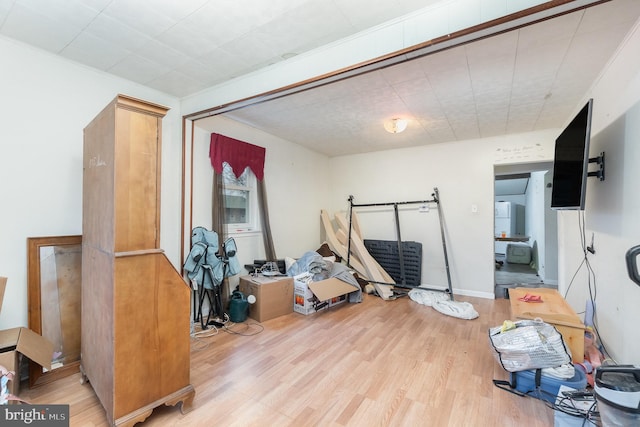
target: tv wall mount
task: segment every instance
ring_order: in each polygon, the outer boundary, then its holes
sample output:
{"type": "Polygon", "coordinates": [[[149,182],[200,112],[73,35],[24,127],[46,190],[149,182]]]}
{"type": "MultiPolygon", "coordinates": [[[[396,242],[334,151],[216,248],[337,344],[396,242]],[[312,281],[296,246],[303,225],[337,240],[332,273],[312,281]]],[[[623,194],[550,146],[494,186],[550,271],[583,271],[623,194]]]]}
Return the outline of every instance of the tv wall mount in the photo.
{"type": "Polygon", "coordinates": [[[587,176],[596,176],[601,181],[605,181],[605,153],[603,150],[598,157],[589,158],[589,163],[596,163],[598,166],[598,170],[594,171],[588,172],[587,176]]]}

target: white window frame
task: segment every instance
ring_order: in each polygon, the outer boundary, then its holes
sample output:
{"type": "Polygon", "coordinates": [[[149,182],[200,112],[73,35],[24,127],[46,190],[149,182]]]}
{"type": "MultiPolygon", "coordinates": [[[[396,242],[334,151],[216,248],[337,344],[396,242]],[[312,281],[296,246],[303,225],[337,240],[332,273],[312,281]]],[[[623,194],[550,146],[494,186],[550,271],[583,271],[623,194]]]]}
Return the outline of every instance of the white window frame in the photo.
{"type": "MultiPolygon", "coordinates": [[[[243,174],[247,174],[247,186],[238,185],[234,183],[230,183],[224,178],[225,174],[222,175],[225,180],[224,184],[226,190],[236,190],[248,192],[248,202],[249,218],[247,218],[247,222],[239,223],[225,223],[226,231],[228,235],[233,235],[249,233],[260,232],[259,221],[259,215],[257,191],[257,180],[250,168],[246,168],[243,174]]],[[[226,162],[222,164],[225,169],[230,167],[226,162]]]]}

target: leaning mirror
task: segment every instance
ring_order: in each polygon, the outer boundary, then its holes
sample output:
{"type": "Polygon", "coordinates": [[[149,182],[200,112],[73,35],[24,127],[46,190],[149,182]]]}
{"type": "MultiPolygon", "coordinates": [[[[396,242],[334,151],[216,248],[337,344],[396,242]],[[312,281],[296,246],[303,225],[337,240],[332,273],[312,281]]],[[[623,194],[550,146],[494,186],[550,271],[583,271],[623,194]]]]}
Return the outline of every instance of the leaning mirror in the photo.
{"type": "Polygon", "coordinates": [[[30,362],[29,371],[29,387],[43,384],[73,373],[79,371],[80,353],[81,283],[81,236],[60,236],[56,237],[46,237],[28,238],[28,278],[29,328],[51,341],[54,345],[54,351],[51,371],[46,371],[34,362],[30,362]]]}

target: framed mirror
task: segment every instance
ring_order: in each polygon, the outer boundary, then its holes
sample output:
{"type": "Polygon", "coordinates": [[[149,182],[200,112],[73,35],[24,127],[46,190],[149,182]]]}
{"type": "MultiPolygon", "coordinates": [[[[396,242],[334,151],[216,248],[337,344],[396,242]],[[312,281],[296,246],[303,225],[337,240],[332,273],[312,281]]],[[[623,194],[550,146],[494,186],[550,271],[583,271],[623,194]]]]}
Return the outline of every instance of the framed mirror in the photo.
{"type": "Polygon", "coordinates": [[[39,365],[30,361],[29,372],[29,387],[41,385],[78,371],[80,362],[81,276],[82,235],[69,236],[39,237],[27,238],[28,254],[28,284],[29,328],[51,341],[55,345],[51,371],[46,371],[39,365]]]}

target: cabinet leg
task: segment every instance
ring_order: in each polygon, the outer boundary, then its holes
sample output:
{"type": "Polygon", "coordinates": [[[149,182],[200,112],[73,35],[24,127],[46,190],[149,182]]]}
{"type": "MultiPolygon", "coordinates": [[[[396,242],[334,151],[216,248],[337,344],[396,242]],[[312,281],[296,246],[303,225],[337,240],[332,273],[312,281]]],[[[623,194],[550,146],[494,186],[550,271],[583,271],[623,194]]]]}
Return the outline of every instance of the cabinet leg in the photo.
{"type": "Polygon", "coordinates": [[[184,414],[192,410],[193,401],[195,394],[195,390],[193,386],[189,384],[189,385],[164,398],[151,403],[139,409],[121,417],[115,420],[112,425],[116,427],[133,427],[136,423],[140,423],[147,419],[152,413],[154,409],[162,404],[169,406],[174,406],[181,402],[181,413],[184,414]]]}
{"type": "Polygon", "coordinates": [[[181,402],[180,410],[183,415],[189,412],[193,409],[193,402],[195,395],[195,390],[191,384],[182,390],[182,393],[175,397],[174,399],[168,400],[165,403],[166,406],[174,406],[181,402]]]}

